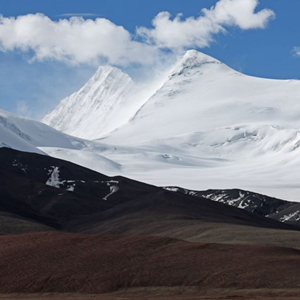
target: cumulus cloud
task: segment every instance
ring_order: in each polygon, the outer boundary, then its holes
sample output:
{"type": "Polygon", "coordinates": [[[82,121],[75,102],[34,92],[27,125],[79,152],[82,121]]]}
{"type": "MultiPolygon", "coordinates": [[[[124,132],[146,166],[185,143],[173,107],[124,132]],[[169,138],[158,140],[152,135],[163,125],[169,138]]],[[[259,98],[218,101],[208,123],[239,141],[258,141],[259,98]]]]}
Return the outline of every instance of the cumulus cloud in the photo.
{"type": "Polygon", "coordinates": [[[69,19],[61,19],[58,21],[54,21],[42,14],[29,14],[27,15],[7,18],[0,16],[0,49],[3,51],[11,51],[17,49],[23,51],[28,51],[30,50],[34,52],[34,59],[39,60],[51,59],[74,63],[92,63],[96,61],[100,58],[105,58],[108,63],[124,65],[135,62],[151,63],[155,55],[155,49],[148,45],[134,41],[131,37],[130,33],[121,26],[118,26],[108,20],[103,18],[91,19],[84,19],[80,17],[72,17],[69,19]]]}
{"type": "Polygon", "coordinates": [[[142,27],[137,29],[137,33],[144,38],[147,43],[157,45],[157,47],[174,49],[178,48],[195,47],[203,48],[209,46],[214,39],[215,34],[226,32],[226,27],[233,26],[238,27],[244,30],[255,29],[261,29],[265,28],[269,21],[275,17],[275,13],[269,9],[264,9],[258,12],[254,12],[259,3],[258,0],[220,0],[217,4],[209,9],[203,9],[201,15],[197,18],[191,17],[183,20],[180,13],[173,20],[169,12],[160,12],[152,21],[153,29],[142,27]]]}
{"type": "Polygon", "coordinates": [[[210,10],[204,9],[203,10],[205,17],[220,25],[237,26],[244,30],[260,28],[261,29],[265,28],[268,22],[275,17],[275,13],[269,9],[264,9],[256,13],[255,10],[259,4],[259,0],[220,0],[214,8],[213,6],[210,10]]]}
{"type": "Polygon", "coordinates": [[[181,13],[172,19],[171,15],[167,12],[161,12],[152,21],[153,28],[139,27],[133,35],[123,27],[119,26],[104,18],[86,19],[78,16],[74,16],[54,21],[42,14],[31,14],[15,17],[8,17],[0,16],[0,50],[4,52],[16,50],[33,53],[32,59],[40,61],[51,59],[75,64],[88,63],[99,63],[99,60],[110,64],[127,66],[133,63],[142,64],[151,64],[163,56],[162,48],[170,49],[174,52],[180,51],[186,48],[200,48],[209,47],[217,33],[226,33],[227,27],[234,26],[246,30],[258,28],[262,30],[275,15],[272,10],[266,9],[256,12],[259,0],[221,0],[209,9],[203,9],[201,15],[197,18],[191,17],[183,20],[181,13]]]}

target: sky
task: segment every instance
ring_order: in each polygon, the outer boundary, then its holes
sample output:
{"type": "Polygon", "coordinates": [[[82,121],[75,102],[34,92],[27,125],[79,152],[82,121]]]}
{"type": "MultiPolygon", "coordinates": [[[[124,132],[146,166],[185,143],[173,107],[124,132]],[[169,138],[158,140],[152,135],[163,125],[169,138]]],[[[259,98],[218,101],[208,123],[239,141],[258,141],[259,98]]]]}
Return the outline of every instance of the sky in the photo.
{"type": "Polygon", "coordinates": [[[0,108],[15,113],[36,119],[40,119],[57,105],[59,101],[79,89],[93,74],[100,65],[109,65],[116,66],[127,72],[136,81],[145,81],[168,68],[188,49],[197,49],[220,60],[236,70],[252,76],[279,79],[300,79],[300,39],[299,35],[300,21],[299,15],[300,7],[299,0],[171,0],[87,0],[83,1],[71,0],[0,0],[0,108]]]}

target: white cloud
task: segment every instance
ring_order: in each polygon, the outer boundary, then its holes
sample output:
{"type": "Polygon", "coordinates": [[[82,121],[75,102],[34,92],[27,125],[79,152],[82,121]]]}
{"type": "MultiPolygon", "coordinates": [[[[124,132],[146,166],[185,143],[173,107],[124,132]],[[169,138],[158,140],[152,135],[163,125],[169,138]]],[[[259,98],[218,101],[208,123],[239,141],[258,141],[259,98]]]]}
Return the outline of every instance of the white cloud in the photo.
{"type": "Polygon", "coordinates": [[[296,47],[294,47],[292,51],[292,53],[296,56],[300,56],[300,47],[298,46],[296,47]]]}
{"type": "Polygon", "coordinates": [[[269,21],[275,17],[275,13],[269,9],[264,9],[258,12],[254,12],[259,3],[258,0],[219,0],[216,5],[209,9],[202,9],[202,15],[197,18],[192,17],[182,20],[182,15],[178,14],[173,20],[169,12],[160,12],[152,21],[153,29],[142,27],[137,29],[137,33],[143,37],[150,44],[154,44],[161,48],[168,48],[173,49],[191,47],[197,47],[201,48],[209,46],[213,40],[214,35],[226,31],[225,27],[233,26],[238,27],[244,30],[255,29],[261,29],[265,28],[269,21]]]}
{"type": "Polygon", "coordinates": [[[69,19],[62,19],[58,21],[54,21],[42,14],[29,14],[27,15],[7,18],[0,16],[0,49],[3,51],[11,51],[17,49],[23,51],[33,50],[34,54],[34,59],[39,60],[51,59],[74,63],[89,63],[98,62],[99,58],[106,59],[108,63],[124,65],[134,62],[151,63],[157,52],[151,46],[132,40],[130,33],[121,26],[118,26],[106,19],[102,18],[98,18],[95,20],[78,17],[73,17],[69,19]]]}
{"type": "Polygon", "coordinates": [[[124,28],[113,23],[105,18],[87,19],[77,16],[54,21],[42,14],[31,14],[15,17],[4,17],[0,15],[0,50],[4,52],[18,50],[25,52],[33,52],[33,60],[56,60],[76,64],[105,62],[110,64],[127,66],[133,63],[152,64],[164,55],[160,48],[170,49],[175,52],[188,48],[201,48],[208,47],[213,40],[215,35],[222,32],[226,32],[226,27],[235,26],[245,30],[259,28],[263,29],[276,14],[267,8],[255,13],[255,9],[258,5],[258,0],[220,0],[210,9],[203,9],[201,16],[197,18],[191,17],[183,20],[179,13],[173,20],[168,12],[161,12],[152,20],[153,28],[138,28],[134,36],[124,28]]]}
{"type": "Polygon", "coordinates": [[[269,21],[275,17],[275,13],[269,9],[264,9],[256,13],[255,10],[259,4],[259,0],[221,0],[214,7],[209,10],[205,9],[203,11],[206,17],[212,20],[212,22],[222,25],[233,26],[237,26],[244,30],[260,28],[261,29],[265,28],[269,21]]]}

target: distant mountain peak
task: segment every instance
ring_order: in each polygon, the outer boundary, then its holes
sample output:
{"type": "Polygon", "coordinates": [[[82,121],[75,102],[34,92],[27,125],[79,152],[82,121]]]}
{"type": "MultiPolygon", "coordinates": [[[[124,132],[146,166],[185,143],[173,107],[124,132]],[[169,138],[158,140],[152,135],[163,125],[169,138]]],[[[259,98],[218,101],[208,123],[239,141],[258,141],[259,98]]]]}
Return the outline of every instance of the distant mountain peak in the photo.
{"type": "Polygon", "coordinates": [[[187,64],[193,65],[194,63],[199,64],[212,63],[216,63],[221,64],[221,62],[215,58],[196,50],[187,50],[181,61],[183,64],[187,64]]]}
{"type": "Polygon", "coordinates": [[[138,88],[128,74],[117,68],[109,66],[100,66],[95,73],[79,91],[62,100],[58,106],[42,120],[46,124],[66,133],[79,137],[87,137],[91,139],[97,138],[106,133],[111,131],[127,122],[139,107],[139,103],[132,97],[128,96],[136,93],[133,92],[138,88]]]}
{"type": "Polygon", "coordinates": [[[115,67],[109,66],[100,66],[95,73],[90,79],[91,80],[95,81],[109,79],[109,78],[113,79],[120,76],[123,76],[131,80],[131,79],[128,74],[125,73],[121,70],[115,67]]]}
{"type": "Polygon", "coordinates": [[[224,65],[223,63],[216,59],[210,56],[196,50],[188,50],[180,61],[177,65],[173,71],[171,76],[175,75],[179,75],[183,74],[187,70],[196,69],[200,68],[205,65],[210,64],[224,65]]]}

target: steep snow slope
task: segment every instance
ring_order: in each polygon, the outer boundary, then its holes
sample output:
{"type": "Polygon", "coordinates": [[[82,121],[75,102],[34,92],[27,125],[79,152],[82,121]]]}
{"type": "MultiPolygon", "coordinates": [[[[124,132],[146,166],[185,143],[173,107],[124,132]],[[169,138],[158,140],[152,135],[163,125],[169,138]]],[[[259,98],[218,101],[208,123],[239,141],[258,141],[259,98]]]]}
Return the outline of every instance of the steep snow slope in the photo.
{"type": "Polygon", "coordinates": [[[141,104],[134,96],[138,89],[130,77],[119,69],[107,66],[101,66],[88,82],[77,92],[61,101],[57,108],[44,118],[43,122],[61,131],[72,135],[89,139],[97,138],[103,134],[111,131],[121,125],[125,124],[133,114],[137,111],[141,104]]]}

